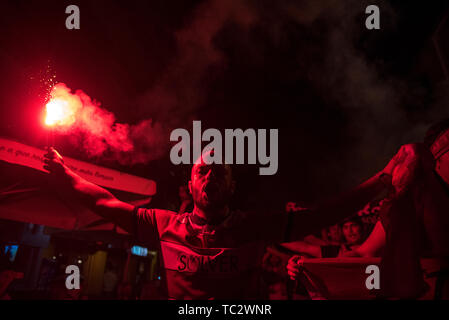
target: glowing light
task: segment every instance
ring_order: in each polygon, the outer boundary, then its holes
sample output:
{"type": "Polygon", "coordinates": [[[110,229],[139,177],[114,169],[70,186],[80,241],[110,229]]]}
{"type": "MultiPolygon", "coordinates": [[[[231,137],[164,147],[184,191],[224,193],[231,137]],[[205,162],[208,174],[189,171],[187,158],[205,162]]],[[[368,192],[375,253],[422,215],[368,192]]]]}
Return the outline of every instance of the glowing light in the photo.
{"type": "MultiPolygon", "coordinates": [[[[98,157],[109,151],[108,154],[115,153],[119,162],[129,162],[128,158],[135,163],[136,156],[124,153],[134,151],[133,139],[131,134],[138,137],[142,136],[142,141],[159,146],[158,138],[154,138],[155,134],[146,134],[155,130],[154,124],[150,120],[146,120],[137,125],[132,127],[128,124],[116,123],[114,114],[100,107],[100,103],[90,98],[87,94],[80,90],[74,92],[63,83],[57,83],[52,87],[50,92],[46,97],[48,102],[43,108],[42,113],[41,124],[47,128],[47,145],[54,145],[54,136],[55,132],[58,136],[67,135],[71,135],[74,139],[71,141],[78,141],[83,149],[87,150],[88,155],[98,157]]],[[[158,126],[157,130],[158,137],[163,135],[159,131],[164,130],[158,126]]],[[[145,150],[145,155],[148,154],[145,150]]]]}
{"type": "Polygon", "coordinates": [[[146,257],[148,254],[148,249],[144,247],[137,246],[133,246],[131,249],[131,253],[135,255],[146,257]]]}
{"type": "Polygon", "coordinates": [[[46,114],[45,123],[47,126],[62,125],[69,125],[74,122],[74,110],[70,106],[70,105],[67,101],[60,99],[54,99],[47,103],[46,108],[46,114]]]}

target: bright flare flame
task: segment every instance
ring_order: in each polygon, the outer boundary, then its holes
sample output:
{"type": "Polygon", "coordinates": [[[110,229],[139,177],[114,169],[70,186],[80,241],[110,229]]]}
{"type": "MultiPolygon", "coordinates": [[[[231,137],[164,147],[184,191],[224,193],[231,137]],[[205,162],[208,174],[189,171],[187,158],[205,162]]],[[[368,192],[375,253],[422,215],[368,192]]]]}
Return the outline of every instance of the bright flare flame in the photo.
{"type": "Polygon", "coordinates": [[[165,138],[167,134],[166,129],[159,124],[153,123],[151,119],[146,119],[135,125],[124,124],[116,122],[114,114],[100,107],[99,103],[91,99],[87,94],[80,90],[74,92],[63,83],[57,83],[51,89],[49,100],[43,111],[42,125],[61,135],[69,135],[73,138],[70,142],[78,142],[80,148],[84,149],[90,157],[99,157],[107,154],[108,158],[114,157],[122,164],[131,164],[144,163],[162,157],[166,150],[167,144],[165,138]]]}
{"type": "Polygon", "coordinates": [[[66,126],[71,125],[74,121],[75,111],[70,106],[69,102],[61,99],[56,98],[47,103],[46,108],[46,114],[45,123],[47,126],[62,125],[66,126]]]}

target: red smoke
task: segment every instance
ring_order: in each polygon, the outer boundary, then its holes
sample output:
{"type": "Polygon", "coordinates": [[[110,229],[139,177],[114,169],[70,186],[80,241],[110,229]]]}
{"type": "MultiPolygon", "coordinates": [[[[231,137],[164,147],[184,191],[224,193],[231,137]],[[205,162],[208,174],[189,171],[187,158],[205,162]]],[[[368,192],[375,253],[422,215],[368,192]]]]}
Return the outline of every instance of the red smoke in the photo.
{"type": "Polygon", "coordinates": [[[123,164],[145,163],[162,156],[166,148],[163,142],[165,134],[160,125],[154,125],[151,119],[143,121],[136,125],[117,123],[114,114],[100,107],[100,103],[92,100],[87,94],[79,89],[74,93],[63,83],[58,83],[52,89],[50,94],[51,98],[46,107],[47,114],[45,124],[51,126],[58,132],[62,134],[74,134],[80,137],[79,142],[90,157],[111,157],[123,164]]]}

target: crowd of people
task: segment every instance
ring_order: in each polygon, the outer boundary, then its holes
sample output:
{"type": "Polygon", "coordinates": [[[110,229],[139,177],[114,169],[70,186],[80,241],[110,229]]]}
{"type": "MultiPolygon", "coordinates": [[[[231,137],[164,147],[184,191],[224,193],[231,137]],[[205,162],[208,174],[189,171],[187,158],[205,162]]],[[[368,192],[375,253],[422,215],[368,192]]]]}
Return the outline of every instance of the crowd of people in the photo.
{"type": "MultiPolygon", "coordinates": [[[[176,213],[165,210],[138,208],[120,201],[107,191],[81,178],[64,165],[63,158],[52,148],[46,156],[45,167],[61,189],[70,194],[79,196],[80,201],[103,217],[112,221],[135,236],[140,242],[159,245],[161,251],[165,288],[168,299],[266,298],[260,284],[260,264],[267,246],[288,241],[282,246],[292,251],[314,257],[360,256],[370,257],[382,254],[383,261],[382,297],[415,298],[423,294],[424,282],[419,258],[423,256],[437,257],[441,260],[439,273],[445,274],[449,252],[448,238],[449,219],[447,214],[449,207],[448,187],[449,183],[449,121],[445,120],[431,127],[428,131],[423,142],[402,146],[385,168],[352,190],[312,208],[293,208],[294,214],[283,215],[268,213],[241,212],[230,209],[229,204],[235,189],[231,166],[211,162],[214,157],[213,150],[203,154],[193,165],[188,190],[192,197],[193,211],[176,213]],[[350,215],[383,194],[387,194],[378,211],[381,220],[376,221],[361,212],[360,217],[347,219],[350,215]],[[324,232],[324,239],[307,235],[329,226],[329,232],[324,232]],[[366,238],[367,229],[362,221],[367,219],[376,223],[366,238]]],[[[298,255],[294,255],[288,262],[289,274],[294,279],[300,271],[297,263],[298,255]]],[[[448,285],[445,279],[440,279],[443,283],[441,291],[446,295],[448,285]]]]}
{"type": "Polygon", "coordinates": [[[299,262],[304,258],[382,257],[382,288],[379,295],[385,298],[419,298],[426,289],[420,259],[429,256],[437,262],[438,287],[434,296],[448,298],[449,294],[447,277],[449,250],[449,192],[449,119],[431,127],[422,143],[404,145],[383,169],[355,188],[313,207],[307,207],[293,202],[287,203],[285,214],[266,212],[243,212],[231,209],[229,205],[236,186],[230,165],[213,163],[214,150],[203,153],[193,166],[188,185],[179,187],[180,205],[178,212],[159,209],[138,207],[121,201],[108,191],[80,177],[66,166],[61,155],[51,147],[46,155],[44,166],[61,196],[68,195],[78,197],[79,201],[102,217],[116,224],[132,235],[140,243],[159,248],[161,259],[161,291],[167,299],[239,299],[280,298],[284,292],[288,298],[301,287],[291,285],[291,281],[297,281],[303,271],[299,262]]]}
{"type": "MultiPolygon", "coordinates": [[[[302,270],[298,262],[301,259],[348,257],[380,257],[382,253],[380,249],[367,255],[358,250],[369,237],[372,232],[380,222],[379,212],[381,207],[385,200],[380,200],[374,200],[365,205],[363,209],[335,224],[325,227],[313,234],[307,235],[303,239],[291,242],[286,242],[274,245],[268,248],[264,257],[263,264],[265,281],[269,287],[270,297],[277,299],[285,299],[294,297],[298,297],[293,291],[293,282],[298,280],[298,276],[302,270]]],[[[298,213],[305,209],[293,201],[286,204],[286,214],[298,213]]],[[[307,292],[303,290],[299,296],[302,299],[310,298],[307,292]]],[[[298,292],[297,282],[294,286],[298,292]]]]}

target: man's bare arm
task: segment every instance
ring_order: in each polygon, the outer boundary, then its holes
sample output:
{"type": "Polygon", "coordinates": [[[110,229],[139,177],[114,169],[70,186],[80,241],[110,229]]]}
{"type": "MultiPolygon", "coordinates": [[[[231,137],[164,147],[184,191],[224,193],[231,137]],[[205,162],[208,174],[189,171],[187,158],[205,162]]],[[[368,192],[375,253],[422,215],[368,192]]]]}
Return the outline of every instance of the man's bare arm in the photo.
{"type": "Polygon", "coordinates": [[[322,228],[339,222],[345,218],[353,214],[376,196],[386,187],[380,177],[382,172],[370,178],[350,191],[340,195],[328,201],[315,209],[310,210],[310,212],[293,215],[292,224],[291,240],[300,239],[309,233],[314,232],[322,228]]]}
{"type": "Polygon", "coordinates": [[[373,199],[389,186],[396,187],[396,183],[397,177],[396,168],[411,158],[415,157],[416,151],[414,145],[404,145],[390,161],[385,168],[350,191],[342,194],[330,200],[308,213],[302,213],[293,215],[292,224],[292,240],[299,239],[312,232],[319,230],[324,227],[337,223],[356,212],[373,199]]]}
{"type": "Polygon", "coordinates": [[[293,241],[295,242],[291,242],[283,243],[280,245],[292,251],[299,253],[307,254],[313,257],[320,258],[322,257],[321,248],[321,246],[305,243],[307,242],[301,241],[293,241]]]}
{"type": "Polygon", "coordinates": [[[44,169],[48,170],[51,178],[57,187],[63,191],[80,199],[81,203],[91,209],[96,213],[104,218],[113,222],[125,230],[131,233],[133,232],[133,221],[132,212],[135,208],[130,204],[126,203],[119,200],[108,191],[82,178],[65,165],[62,157],[51,147],[45,155],[44,164],[44,169]]]}

